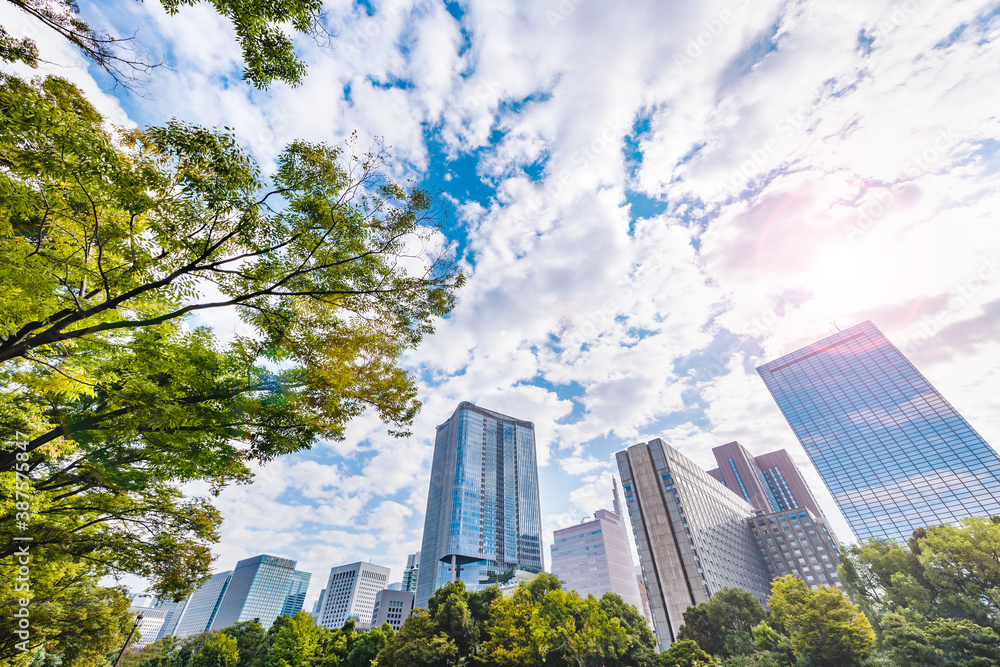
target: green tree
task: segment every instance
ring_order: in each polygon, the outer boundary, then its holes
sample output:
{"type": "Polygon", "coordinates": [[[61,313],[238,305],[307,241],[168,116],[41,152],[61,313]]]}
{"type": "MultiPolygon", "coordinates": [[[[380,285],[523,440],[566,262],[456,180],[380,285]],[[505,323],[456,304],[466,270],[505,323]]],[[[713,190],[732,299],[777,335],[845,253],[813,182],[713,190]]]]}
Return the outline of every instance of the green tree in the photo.
{"type": "MultiPolygon", "coordinates": [[[[372,409],[398,434],[405,433],[419,406],[413,381],[398,365],[400,356],[427,335],[435,318],[448,312],[461,277],[448,258],[424,249],[438,246],[431,199],[421,190],[408,191],[384,177],[385,154],[356,154],[320,144],[293,143],[282,155],[274,181],[265,184],[256,165],[228,134],[179,123],[112,137],[100,117],[72,85],[54,78],[32,86],[6,76],[0,79],[0,278],[5,287],[0,297],[0,470],[18,473],[1,477],[0,524],[8,531],[15,521],[14,485],[30,485],[33,505],[28,519],[38,548],[53,547],[104,574],[130,573],[149,578],[157,595],[181,597],[206,576],[221,517],[207,498],[185,498],[181,488],[194,480],[208,482],[213,492],[251,479],[250,467],[310,446],[317,437],[341,438],[350,419],[372,409]],[[246,326],[246,333],[223,345],[207,328],[189,327],[185,317],[224,308],[246,326]],[[17,432],[26,434],[21,446],[12,445],[17,432]]],[[[13,542],[6,542],[0,556],[10,557],[13,542]]]]}
{"type": "Polygon", "coordinates": [[[454,642],[459,654],[460,658],[466,658],[474,653],[478,645],[479,635],[468,606],[468,594],[465,589],[465,583],[461,580],[457,580],[439,588],[428,602],[428,607],[437,628],[446,635],[454,642]]]}
{"type": "Polygon", "coordinates": [[[889,612],[883,619],[881,629],[883,644],[900,665],[935,667],[989,667],[1000,663],[1000,636],[991,628],[980,626],[966,620],[926,619],[917,612],[889,612]]]}
{"type": "Polygon", "coordinates": [[[191,656],[186,667],[234,667],[237,663],[239,658],[236,640],[227,634],[219,632],[211,634],[191,656]]]}
{"type": "Polygon", "coordinates": [[[633,606],[628,604],[617,594],[608,592],[604,594],[599,601],[602,609],[609,619],[617,619],[622,628],[626,631],[629,641],[628,648],[615,660],[609,660],[606,664],[610,667],[617,664],[622,667],[629,666],[642,666],[655,664],[656,658],[656,640],[653,632],[643,615],[633,606]]]}
{"type": "Polygon", "coordinates": [[[372,662],[386,645],[388,640],[386,635],[381,628],[374,628],[361,634],[358,638],[344,662],[345,667],[370,667],[372,662]]]}
{"type": "Polygon", "coordinates": [[[726,644],[727,637],[738,630],[749,634],[756,625],[764,621],[766,614],[759,600],[751,593],[742,589],[731,587],[719,590],[708,600],[687,608],[683,614],[684,622],[677,634],[678,639],[689,639],[694,641],[709,654],[729,655],[726,644]]]}
{"type": "Polygon", "coordinates": [[[270,643],[267,632],[256,618],[255,620],[239,622],[220,631],[236,640],[239,655],[239,659],[236,667],[265,667],[270,643]]]}
{"type": "Polygon", "coordinates": [[[915,611],[928,618],[966,619],[977,625],[997,628],[1000,617],[1000,563],[995,556],[1000,550],[1000,517],[984,518],[966,518],[958,525],[936,526],[915,530],[906,546],[888,542],[873,541],[847,549],[841,556],[840,574],[846,590],[873,618],[877,627],[882,616],[890,612],[915,611]]]}
{"type": "Polygon", "coordinates": [[[797,656],[806,655],[818,667],[850,667],[871,655],[876,636],[866,616],[838,589],[830,587],[809,588],[801,579],[790,574],[772,581],[772,592],[768,602],[773,618],[788,630],[792,647],[797,656]]]}
{"type": "Polygon", "coordinates": [[[659,667],[710,667],[718,663],[694,641],[689,639],[679,639],[659,656],[659,667]]]}
{"type": "Polygon", "coordinates": [[[773,629],[763,621],[752,629],[753,644],[755,657],[762,667],[791,667],[795,662],[796,658],[789,638],[773,629]]]}
{"type": "Polygon", "coordinates": [[[458,648],[450,637],[438,629],[429,612],[423,609],[416,609],[405,621],[399,633],[389,640],[377,657],[378,667],[412,667],[416,665],[423,667],[449,667],[455,664],[459,656],[458,648]]]}
{"type": "MultiPolygon", "coordinates": [[[[231,21],[245,61],[243,78],[258,88],[265,89],[276,80],[295,85],[301,83],[306,67],[296,56],[292,40],[287,30],[320,38],[329,36],[323,25],[322,0],[283,0],[279,2],[264,0],[206,0],[217,13],[231,21]]],[[[83,54],[105,70],[119,84],[131,87],[137,74],[156,66],[130,38],[123,38],[91,26],[80,18],[78,4],[70,0],[6,0],[11,4],[48,27],[78,48],[83,54]]],[[[0,59],[11,61],[21,60],[34,66],[37,61],[37,45],[30,39],[16,40],[0,27],[0,59]]],[[[199,4],[199,0],[159,0],[168,14],[176,14],[184,7],[199,4]]]]}
{"type": "Polygon", "coordinates": [[[0,660],[20,660],[42,648],[64,666],[87,664],[120,647],[132,628],[135,618],[129,612],[129,601],[123,589],[99,586],[101,572],[96,572],[85,563],[76,562],[52,548],[41,547],[30,551],[28,582],[18,571],[18,558],[7,558],[0,562],[0,597],[5,611],[0,616],[0,660]],[[26,603],[31,626],[24,636],[20,636],[19,618],[14,615],[26,603]]]}
{"type": "Polygon", "coordinates": [[[274,636],[274,640],[267,655],[266,667],[306,667],[310,666],[318,645],[320,633],[311,615],[301,610],[290,616],[280,617],[286,619],[274,636]]]}

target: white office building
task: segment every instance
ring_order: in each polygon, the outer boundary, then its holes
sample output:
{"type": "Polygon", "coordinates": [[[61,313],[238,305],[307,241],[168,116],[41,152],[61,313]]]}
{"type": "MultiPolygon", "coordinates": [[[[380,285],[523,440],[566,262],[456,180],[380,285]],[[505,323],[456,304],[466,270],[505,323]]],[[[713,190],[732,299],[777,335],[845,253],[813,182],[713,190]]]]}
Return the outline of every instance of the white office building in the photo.
{"type": "Polygon", "coordinates": [[[387,588],[390,571],[389,568],[362,562],[357,562],[332,568],[328,580],[319,621],[320,625],[331,628],[340,628],[349,619],[355,619],[357,629],[370,629],[377,594],[387,588]]]}

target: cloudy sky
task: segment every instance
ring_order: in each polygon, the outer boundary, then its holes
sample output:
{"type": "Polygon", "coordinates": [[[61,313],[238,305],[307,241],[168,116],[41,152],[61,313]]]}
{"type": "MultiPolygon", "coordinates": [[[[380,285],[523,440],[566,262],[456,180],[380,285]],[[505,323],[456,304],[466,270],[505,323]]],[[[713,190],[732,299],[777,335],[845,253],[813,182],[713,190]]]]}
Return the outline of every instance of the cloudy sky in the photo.
{"type": "MultiPolygon", "coordinates": [[[[165,64],[146,79],[143,96],[114,91],[98,70],[2,5],[3,26],[37,36],[52,69],[79,82],[115,125],[161,124],[172,116],[206,125],[229,125],[268,170],[281,147],[294,138],[338,142],[356,130],[362,138],[385,137],[400,175],[442,190],[451,212],[446,233],[456,242],[470,278],[454,312],[406,363],[419,379],[424,406],[409,440],[392,439],[374,419],[358,419],[343,442],[318,444],[312,451],[272,463],[252,486],[228,490],[218,501],[227,518],[216,564],[220,570],[261,551],[292,557],[314,574],[308,604],[317,597],[330,566],[361,559],[390,566],[398,580],[407,554],[419,549],[434,430],[464,400],[535,422],[546,536],[608,504],[614,451],[659,436],[707,467],[712,447],[737,439],[754,454],[786,447],[802,465],[842,538],[851,534],[759,378],[755,366],[865,319],[872,319],[991,443],[1000,443],[1000,340],[1000,126],[1000,2],[708,0],[688,3],[561,0],[327,2],[333,46],[297,42],[310,70],[302,87],[254,91],[241,81],[239,52],[228,25],[204,5],[167,17],[156,2],[81,3],[85,18],[131,35],[165,64]]],[[[220,335],[232,335],[232,321],[219,320],[220,335]]]]}

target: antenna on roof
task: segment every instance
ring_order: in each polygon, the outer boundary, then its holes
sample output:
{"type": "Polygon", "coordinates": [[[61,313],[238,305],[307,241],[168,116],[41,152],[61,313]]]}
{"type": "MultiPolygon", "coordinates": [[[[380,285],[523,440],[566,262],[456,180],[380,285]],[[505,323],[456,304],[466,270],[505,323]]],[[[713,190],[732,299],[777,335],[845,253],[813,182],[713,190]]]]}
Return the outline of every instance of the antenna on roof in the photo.
{"type": "Polygon", "coordinates": [[[842,331],[841,330],[839,326],[837,324],[835,320],[829,322],[832,324],[836,330],[838,332],[842,331]]]}

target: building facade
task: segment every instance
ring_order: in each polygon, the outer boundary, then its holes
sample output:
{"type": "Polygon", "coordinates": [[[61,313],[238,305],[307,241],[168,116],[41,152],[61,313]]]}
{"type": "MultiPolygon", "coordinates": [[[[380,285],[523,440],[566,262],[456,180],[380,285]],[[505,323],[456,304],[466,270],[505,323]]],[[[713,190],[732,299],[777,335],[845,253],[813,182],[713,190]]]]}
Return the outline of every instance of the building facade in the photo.
{"type": "Polygon", "coordinates": [[[138,649],[154,642],[160,633],[169,613],[166,609],[134,605],[129,608],[129,614],[132,618],[137,620],[136,630],[139,636],[132,646],[138,649]],[[141,613],[142,619],[138,618],[141,613]]]}
{"type": "Polygon", "coordinates": [[[413,592],[416,592],[420,560],[420,553],[419,551],[414,554],[410,554],[407,559],[407,564],[403,572],[402,585],[401,590],[413,592]]]}
{"type": "Polygon", "coordinates": [[[178,609],[171,620],[171,627],[164,635],[172,635],[182,639],[205,631],[211,628],[213,622],[232,575],[233,571],[225,571],[214,575],[197,589],[188,599],[183,602],[183,608],[178,609]]]}
{"type": "Polygon", "coordinates": [[[332,568],[327,583],[319,624],[329,628],[340,628],[349,619],[354,619],[357,629],[369,629],[372,618],[376,596],[387,587],[390,572],[389,568],[362,562],[356,562],[332,568]]]}
{"type": "Polygon", "coordinates": [[[221,630],[239,622],[257,619],[265,629],[269,628],[276,618],[286,613],[294,613],[300,609],[304,598],[304,590],[300,595],[298,591],[303,584],[306,588],[311,574],[295,570],[296,561],[265,554],[238,561],[209,628],[213,631],[221,630]],[[289,601],[290,596],[299,602],[297,606],[289,601]]]}
{"type": "Polygon", "coordinates": [[[955,522],[965,517],[1000,515],[1000,457],[882,333],[869,320],[760,366],[757,370],[857,537],[863,540],[880,537],[905,542],[915,528],[955,522]]]}
{"type": "Polygon", "coordinates": [[[533,424],[462,402],[449,419],[437,428],[417,582],[416,605],[424,608],[437,588],[456,578],[463,579],[468,590],[478,590],[503,573],[518,569],[539,571],[542,567],[541,521],[533,424]]]}
{"type": "Polygon", "coordinates": [[[770,579],[746,519],[755,513],[754,507],[659,438],[617,453],[616,457],[639,557],[658,643],[662,651],[674,641],[687,607],[706,600],[715,592],[726,587],[739,587],[749,591],[764,603],[770,591],[770,579]]]}
{"type": "Polygon", "coordinates": [[[594,519],[581,522],[577,525],[554,531],[551,552],[551,571],[559,578],[564,590],[576,590],[582,598],[592,593],[597,598],[608,592],[619,594],[625,602],[636,607],[640,614],[645,615],[642,595],[639,590],[626,527],[620,509],[615,488],[615,505],[617,512],[601,509],[594,513],[594,519]]]}
{"type": "Polygon", "coordinates": [[[841,587],[837,574],[839,550],[836,538],[823,517],[814,514],[805,507],[793,512],[786,511],[767,514],[761,513],[747,520],[769,576],[774,578],[791,574],[801,578],[809,587],[826,586],[841,587]]]}
{"type": "Polygon", "coordinates": [[[383,590],[376,594],[371,623],[372,628],[378,627],[385,623],[389,623],[398,634],[400,629],[414,607],[414,593],[410,591],[383,590]]]}
{"type": "Polygon", "coordinates": [[[734,441],[713,449],[713,454],[719,467],[707,472],[756,508],[765,512],[777,512],[800,508],[809,509],[814,515],[821,516],[822,512],[811,491],[787,451],[783,449],[756,456],[751,455],[740,443],[734,441]]]}

